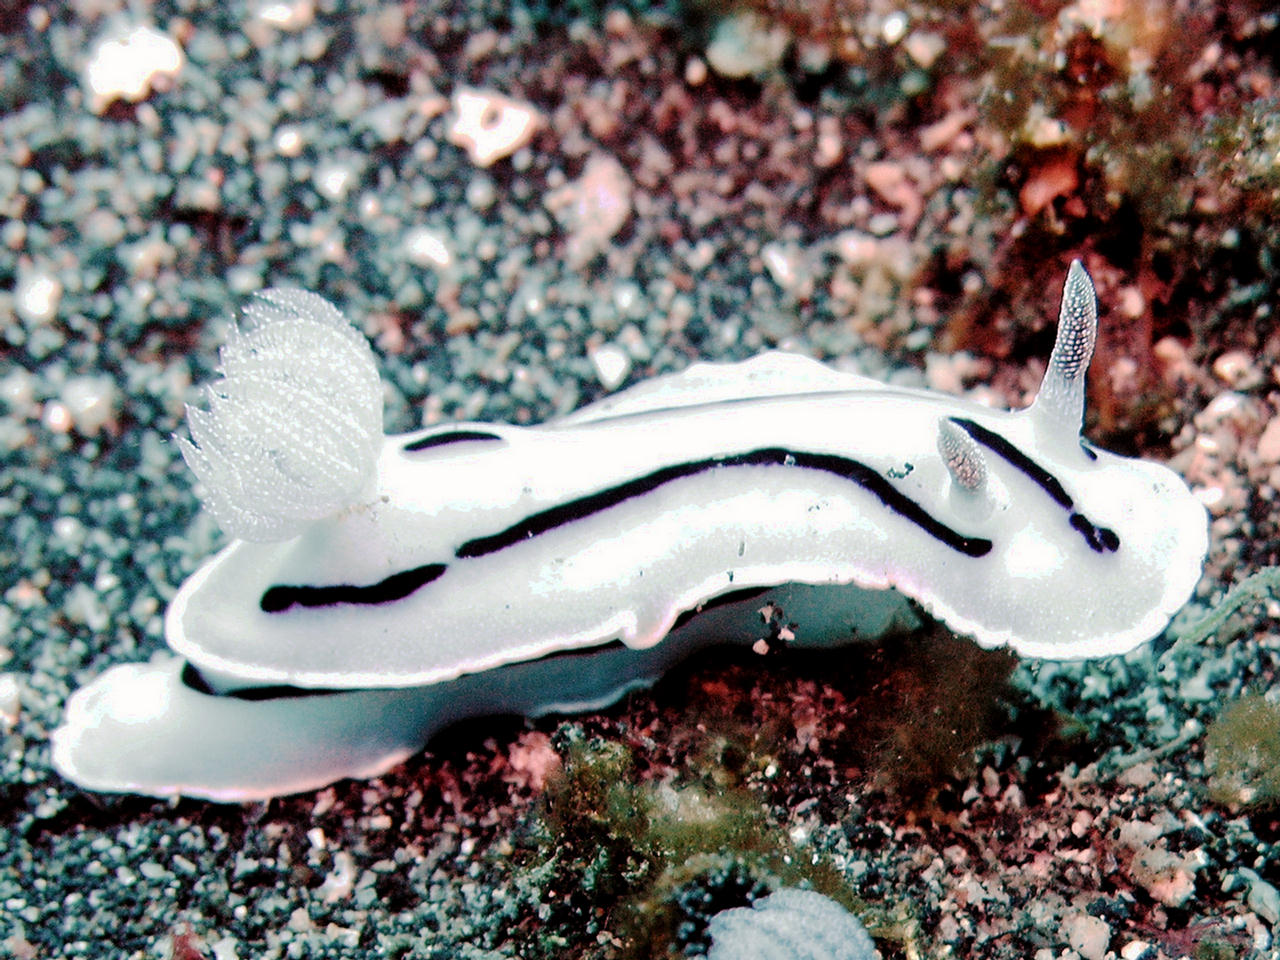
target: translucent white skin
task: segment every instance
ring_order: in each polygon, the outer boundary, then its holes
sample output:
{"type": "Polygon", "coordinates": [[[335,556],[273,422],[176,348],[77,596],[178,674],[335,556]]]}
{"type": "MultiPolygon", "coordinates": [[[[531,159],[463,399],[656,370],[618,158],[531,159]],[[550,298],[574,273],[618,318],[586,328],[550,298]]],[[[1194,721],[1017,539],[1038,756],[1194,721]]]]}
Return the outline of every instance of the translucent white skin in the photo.
{"type": "Polygon", "coordinates": [[[901,596],[892,592],[792,586],[702,612],[659,644],[641,651],[615,644],[584,654],[545,658],[458,677],[452,681],[407,688],[362,690],[251,700],[196,691],[181,680],[184,662],[179,658],[113,667],[69,699],[63,724],[52,736],[52,761],[61,774],[86,789],[167,797],[188,796],[220,802],[250,802],[315,789],[341,779],[379,776],[418,751],[437,731],[466,718],[499,714],[534,715],[604,708],[632,689],[647,686],[696,649],[729,639],[745,642],[769,635],[761,611],[771,603],[786,611],[798,646],[816,646],[914,629],[919,623],[901,596]]]}
{"type": "Polygon", "coordinates": [[[1034,411],[1002,412],[923,392],[870,389],[857,377],[853,389],[725,401],[531,428],[465,424],[502,436],[502,442],[468,442],[404,454],[405,437],[388,438],[379,463],[374,501],[314,525],[300,538],[276,544],[234,543],[186,582],[170,607],[166,630],[172,647],[203,671],[254,683],[330,688],[416,685],[616,639],[640,649],[660,641],[680,614],[725,591],[789,582],[894,587],[956,630],[989,647],[1009,646],[1021,655],[1062,659],[1121,653],[1155,635],[1187,598],[1198,577],[1207,539],[1204,509],[1168,468],[1099,451],[1091,461],[1073,436],[1047,436],[1034,411]],[[541,510],[623,484],[668,465],[772,447],[849,456],[869,466],[931,514],[961,533],[993,541],[986,557],[960,554],[844,477],[799,467],[739,466],[689,476],[486,556],[455,558],[462,543],[499,532],[541,510]],[[1099,554],[1068,523],[1068,513],[1020,470],[989,454],[984,488],[975,494],[956,485],[936,446],[939,420],[965,417],[1001,435],[1060,481],[1082,514],[1119,535],[1120,549],[1099,554]],[[395,603],[262,612],[258,602],[271,585],[373,584],[398,571],[438,562],[449,566],[444,575],[395,603]]]}

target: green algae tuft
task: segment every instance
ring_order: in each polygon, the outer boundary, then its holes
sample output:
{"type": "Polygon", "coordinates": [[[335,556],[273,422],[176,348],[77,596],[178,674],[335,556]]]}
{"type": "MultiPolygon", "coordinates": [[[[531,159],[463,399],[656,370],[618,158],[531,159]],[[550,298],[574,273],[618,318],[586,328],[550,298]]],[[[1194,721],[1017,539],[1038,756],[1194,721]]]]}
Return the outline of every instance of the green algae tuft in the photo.
{"type": "Polygon", "coordinates": [[[1275,806],[1280,799],[1280,704],[1274,703],[1259,694],[1247,694],[1230,704],[1208,729],[1205,744],[1205,759],[1209,774],[1208,787],[1211,798],[1217,803],[1244,810],[1259,810],[1275,806]]]}

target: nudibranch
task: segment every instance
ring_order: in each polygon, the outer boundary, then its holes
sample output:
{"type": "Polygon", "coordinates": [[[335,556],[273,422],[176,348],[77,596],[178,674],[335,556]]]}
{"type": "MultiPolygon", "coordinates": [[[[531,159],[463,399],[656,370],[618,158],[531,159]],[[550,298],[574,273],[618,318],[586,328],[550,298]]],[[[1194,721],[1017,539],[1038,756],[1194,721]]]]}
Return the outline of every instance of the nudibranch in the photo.
{"type": "Polygon", "coordinates": [[[263,292],[221,355],[221,378],[208,389],[208,410],[192,410],[182,451],[201,483],[205,505],[234,540],[183,584],[166,613],[166,636],[175,659],[114,667],[72,697],[53,740],[53,763],[67,778],[87,788],[244,802],[388,770],[449,722],[486,712],[539,713],[605,705],[703,644],[762,636],[761,608],[779,612],[794,643],[816,645],[879,637],[914,620],[909,601],[985,647],[1008,647],[1022,656],[1063,659],[1121,654],[1159,633],[1190,595],[1207,549],[1206,510],[1165,466],[1099,451],[1081,438],[1086,374],[1096,338],[1096,300],[1090,277],[1077,261],[1067,275],[1056,341],[1038,395],[1028,409],[1004,412],[927,390],[895,388],[794,355],[772,352],[741,363],[692,365],[536,427],[459,423],[383,438],[381,386],[370,345],[333,306],[309,292],[263,292]]]}

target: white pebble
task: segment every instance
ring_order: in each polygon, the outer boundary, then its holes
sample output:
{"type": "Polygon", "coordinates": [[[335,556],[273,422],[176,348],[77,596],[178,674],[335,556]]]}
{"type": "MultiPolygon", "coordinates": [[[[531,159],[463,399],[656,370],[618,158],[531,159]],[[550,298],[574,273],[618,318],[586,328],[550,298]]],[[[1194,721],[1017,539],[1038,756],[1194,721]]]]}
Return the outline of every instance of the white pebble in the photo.
{"type": "Polygon", "coordinates": [[[64,434],[70,431],[72,427],[72,419],[70,413],[64,404],[54,399],[44,404],[41,421],[46,429],[55,434],[64,434]]]}
{"type": "Polygon", "coordinates": [[[79,546],[83,542],[84,532],[84,527],[76,517],[70,516],[61,516],[54,520],[51,527],[53,542],[58,543],[65,547],[72,548],[79,546]]]}
{"type": "Polygon", "coordinates": [[[0,401],[12,411],[29,416],[34,410],[34,377],[23,368],[15,366],[8,374],[0,379],[0,401]]]}
{"type": "Polygon", "coordinates": [[[114,419],[119,400],[119,391],[112,379],[106,376],[86,376],[69,379],[61,390],[60,400],[65,407],[76,430],[84,436],[96,436],[107,423],[114,419]]]}
{"type": "Polygon", "coordinates": [[[812,293],[812,279],[806,266],[803,252],[794,246],[775,242],[766,244],[760,252],[765,265],[774,281],[783,290],[796,296],[804,297],[812,293]]]}
{"type": "Polygon", "coordinates": [[[497,201],[497,190],[493,181],[486,176],[479,176],[472,179],[467,185],[465,194],[468,204],[473,210],[482,211],[489,209],[497,201]]]}
{"type": "Polygon", "coordinates": [[[1109,925],[1101,919],[1084,913],[1075,913],[1064,920],[1064,929],[1069,945],[1085,960],[1103,960],[1106,954],[1111,932],[1109,925]]]}
{"type": "Polygon", "coordinates": [[[15,293],[17,313],[22,319],[32,324],[47,322],[56,315],[63,290],[62,284],[55,276],[41,269],[20,271],[15,293]]]}
{"type": "Polygon", "coordinates": [[[449,267],[453,259],[449,246],[447,235],[441,231],[423,227],[412,229],[406,234],[404,242],[406,254],[410,262],[416,265],[443,268],[449,267]]]}
{"type": "Polygon", "coordinates": [[[903,11],[899,10],[891,13],[885,18],[882,27],[882,35],[887,44],[897,44],[906,34],[909,24],[908,15],[903,11]]]}
{"type": "Polygon", "coordinates": [[[530,141],[541,123],[540,113],[530,105],[516,101],[497,92],[463,88],[456,92],[452,99],[454,119],[447,133],[450,142],[465,149],[473,163],[484,168],[510,155],[530,141]]]}
{"type": "Polygon", "coordinates": [[[1250,884],[1246,900],[1248,907],[1272,927],[1280,923],[1280,891],[1252,870],[1245,867],[1237,872],[1250,884]]]}
{"type": "Polygon", "coordinates": [[[277,130],[274,140],[275,149],[282,157],[296,157],[301,153],[303,146],[303,139],[299,130],[295,126],[287,125],[277,130]]]}
{"type": "Polygon", "coordinates": [[[114,99],[123,98],[137,103],[147,97],[157,79],[176,77],[184,65],[184,55],[178,44],[171,38],[150,26],[138,25],[119,38],[115,36],[98,42],[86,66],[85,81],[91,95],[91,109],[100,114],[114,99]]]}
{"type": "Polygon", "coordinates": [[[337,163],[329,163],[321,166],[317,169],[314,178],[316,186],[320,193],[330,200],[340,200],[346,195],[354,181],[354,171],[349,165],[337,163]]]}
{"type": "Polygon", "coordinates": [[[906,40],[904,46],[908,54],[916,64],[925,69],[931,68],[940,55],[946,50],[946,40],[941,34],[928,32],[913,32],[906,40]]]}
{"type": "Polygon", "coordinates": [[[68,593],[62,609],[71,622],[84,625],[94,632],[99,632],[108,626],[109,616],[98,595],[92,588],[83,583],[76,583],[68,593]]]}
{"type": "Polygon", "coordinates": [[[607,344],[594,349],[590,355],[598,380],[607,390],[613,390],[620,386],[630,371],[631,361],[627,353],[617,345],[607,344]]]}
{"type": "Polygon", "coordinates": [[[784,26],[771,24],[756,13],[744,12],[725,18],[717,24],[706,50],[706,60],[717,73],[728,78],[740,78],[766,73],[780,63],[791,41],[791,36],[784,26]]]}
{"type": "Polygon", "coordinates": [[[256,15],[258,19],[279,29],[290,31],[297,31],[308,25],[314,20],[314,3],[310,0],[293,0],[293,2],[282,2],[282,0],[268,0],[259,5],[256,15]]]}
{"type": "Polygon", "coordinates": [[[333,869],[316,890],[323,902],[331,904],[348,898],[354,888],[357,868],[353,856],[345,850],[338,850],[333,857],[333,869]]]}
{"type": "Polygon", "coordinates": [[[4,725],[5,729],[12,729],[16,724],[21,710],[21,689],[18,674],[10,672],[0,673],[0,724],[4,725]]]}

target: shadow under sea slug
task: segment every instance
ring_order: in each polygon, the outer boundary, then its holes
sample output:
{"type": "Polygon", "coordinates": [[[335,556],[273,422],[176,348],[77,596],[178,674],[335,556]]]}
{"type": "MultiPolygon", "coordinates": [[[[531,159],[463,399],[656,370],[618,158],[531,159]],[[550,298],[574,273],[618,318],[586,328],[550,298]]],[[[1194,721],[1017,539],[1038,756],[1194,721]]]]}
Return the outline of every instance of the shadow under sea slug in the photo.
{"type": "Polygon", "coordinates": [[[204,504],[235,539],[183,584],[166,614],[170,661],[115,666],[72,697],[53,740],[53,762],[65,777],[88,789],[246,801],[310,789],[344,777],[377,775],[419,749],[432,733],[461,718],[497,712],[534,714],[604,706],[709,642],[758,640],[763,605],[780,607],[798,645],[815,646],[881,636],[916,621],[906,598],[985,647],[1007,646],[1022,656],[1064,659],[1121,654],[1161,632],[1199,578],[1207,543],[1206,513],[1179,477],[1161,465],[1096,450],[1079,436],[1097,320],[1094,287],[1078,261],[1068,272],[1055,345],[1037,398],[1025,411],[999,411],[932,391],[895,388],[794,355],[772,352],[738,364],[703,364],[644,383],[539,427],[462,423],[383,438],[380,382],[369,346],[329,303],[302,291],[266,291],[222,353],[222,377],[209,390],[208,411],[193,410],[184,455],[202,483],[204,504]]]}

